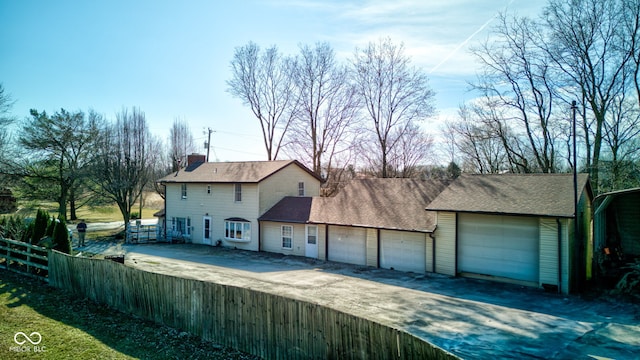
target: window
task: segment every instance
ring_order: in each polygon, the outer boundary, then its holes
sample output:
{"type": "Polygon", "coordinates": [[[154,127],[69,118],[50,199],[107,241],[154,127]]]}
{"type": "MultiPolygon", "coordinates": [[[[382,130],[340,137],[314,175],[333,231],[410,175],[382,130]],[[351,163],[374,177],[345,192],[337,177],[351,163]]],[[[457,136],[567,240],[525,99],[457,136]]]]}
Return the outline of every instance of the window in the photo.
{"type": "Polygon", "coordinates": [[[251,241],[251,223],[246,221],[241,221],[235,220],[229,219],[231,220],[225,220],[225,238],[229,240],[234,240],[251,241]]]}
{"type": "Polygon", "coordinates": [[[293,228],[292,226],[288,225],[283,225],[282,228],[282,247],[286,249],[292,249],[293,228]]]}
{"type": "Polygon", "coordinates": [[[305,191],[304,182],[298,182],[298,196],[305,196],[305,191]]]}
{"type": "Polygon", "coordinates": [[[237,182],[234,186],[234,201],[237,202],[241,202],[242,200],[242,184],[238,183],[237,182]]]}
{"type": "Polygon", "coordinates": [[[185,218],[181,217],[172,217],[172,231],[176,234],[190,236],[191,234],[191,220],[189,217],[185,218]]]}
{"type": "Polygon", "coordinates": [[[317,226],[311,225],[307,225],[307,244],[312,245],[316,245],[317,241],[317,226]]]}
{"type": "Polygon", "coordinates": [[[211,193],[211,185],[207,185],[207,189],[206,191],[209,196],[211,193]]]}
{"type": "Polygon", "coordinates": [[[183,184],[185,183],[181,184],[181,197],[182,199],[186,199],[187,197],[187,184],[183,184]]]}

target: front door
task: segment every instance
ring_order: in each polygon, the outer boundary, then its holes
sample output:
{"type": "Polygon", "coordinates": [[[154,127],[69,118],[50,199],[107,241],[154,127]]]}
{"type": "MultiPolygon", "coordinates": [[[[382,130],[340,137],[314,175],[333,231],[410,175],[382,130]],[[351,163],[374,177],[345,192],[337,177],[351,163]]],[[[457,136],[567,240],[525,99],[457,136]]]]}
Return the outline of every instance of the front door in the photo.
{"type": "Polygon", "coordinates": [[[318,238],[318,230],[316,225],[306,225],[306,229],[305,234],[306,239],[305,256],[313,258],[318,258],[318,246],[317,242],[318,238]]]}
{"type": "Polygon", "coordinates": [[[212,244],[211,237],[211,217],[207,216],[206,216],[204,217],[203,218],[203,243],[206,244],[210,245],[212,244]]]}

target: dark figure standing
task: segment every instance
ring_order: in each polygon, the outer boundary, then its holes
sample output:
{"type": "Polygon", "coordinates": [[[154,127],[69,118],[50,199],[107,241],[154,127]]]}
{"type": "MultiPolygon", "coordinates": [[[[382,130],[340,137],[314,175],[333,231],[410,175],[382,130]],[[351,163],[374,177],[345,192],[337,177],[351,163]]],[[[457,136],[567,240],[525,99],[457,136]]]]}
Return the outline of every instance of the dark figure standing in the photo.
{"type": "Polygon", "coordinates": [[[78,245],[79,247],[83,247],[84,245],[86,232],[87,228],[87,224],[82,220],[78,223],[76,227],[78,234],[79,239],[78,241],[78,245]]]}

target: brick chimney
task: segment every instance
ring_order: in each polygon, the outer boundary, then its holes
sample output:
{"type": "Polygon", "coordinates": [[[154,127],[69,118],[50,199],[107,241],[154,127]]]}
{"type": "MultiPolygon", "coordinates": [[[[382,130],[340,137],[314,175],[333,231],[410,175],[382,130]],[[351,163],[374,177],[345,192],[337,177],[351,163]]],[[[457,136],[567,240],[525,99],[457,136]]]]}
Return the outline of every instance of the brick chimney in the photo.
{"type": "Polygon", "coordinates": [[[202,154],[193,153],[187,156],[187,167],[195,163],[204,163],[206,160],[206,156],[202,154]]]}

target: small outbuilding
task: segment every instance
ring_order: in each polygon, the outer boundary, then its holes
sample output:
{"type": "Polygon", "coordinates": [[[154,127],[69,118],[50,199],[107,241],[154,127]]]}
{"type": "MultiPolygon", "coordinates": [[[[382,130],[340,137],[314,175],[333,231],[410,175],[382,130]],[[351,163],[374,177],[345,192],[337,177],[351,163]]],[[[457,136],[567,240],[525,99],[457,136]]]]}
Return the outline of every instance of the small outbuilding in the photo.
{"type": "Polygon", "coordinates": [[[632,262],[640,256],[640,188],[633,188],[598,195],[594,201],[594,228],[596,259],[602,270],[617,263],[621,265],[632,262]]]}

